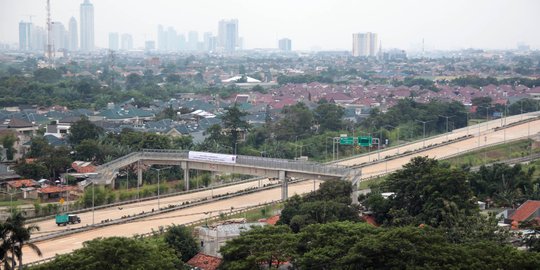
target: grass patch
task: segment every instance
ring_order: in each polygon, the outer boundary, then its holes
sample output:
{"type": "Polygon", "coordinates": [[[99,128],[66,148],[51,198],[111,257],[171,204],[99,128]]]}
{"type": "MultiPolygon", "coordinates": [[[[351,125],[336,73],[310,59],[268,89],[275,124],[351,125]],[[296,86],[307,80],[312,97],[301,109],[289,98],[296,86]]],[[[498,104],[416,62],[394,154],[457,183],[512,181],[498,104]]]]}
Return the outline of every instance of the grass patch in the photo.
{"type": "Polygon", "coordinates": [[[224,216],[226,217],[219,219],[221,220],[225,220],[235,218],[245,218],[249,222],[255,222],[262,218],[267,218],[273,216],[273,215],[284,207],[282,203],[277,204],[269,205],[260,208],[249,210],[245,212],[229,216],[230,215],[224,216]]]}
{"type": "MultiPolygon", "coordinates": [[[[504,144],[490,147],[479,150],[444,160],[443,162],[450,164],[451,166],[458,167],[465,165],[472,166],[470,167],[479,166],[485,164],[492,163],[509,159],[523,157],[530,154],[530,148],[531,140],[526,139],[504,144]]],[[[540,150],[536,149],[532,151],[535,153],[540,150]]]]}
{"type": "Polygon", "coordinates": [[[25,204],[30,204],[26,201],[24,201],[14,200],[12,205],[9,200],[7,201],[0,201],[0,207],[10,207],[11,205],[15,206],[19,206],[25,204]]]}
{"type": "Polygon", "coordinates": [[[386,180],[387,176],[382,176],[380,177],[374,178],[367,180],[361,181],[359,185],[359,190],[367,189],[374,185],[377,185],[386,180]]]}

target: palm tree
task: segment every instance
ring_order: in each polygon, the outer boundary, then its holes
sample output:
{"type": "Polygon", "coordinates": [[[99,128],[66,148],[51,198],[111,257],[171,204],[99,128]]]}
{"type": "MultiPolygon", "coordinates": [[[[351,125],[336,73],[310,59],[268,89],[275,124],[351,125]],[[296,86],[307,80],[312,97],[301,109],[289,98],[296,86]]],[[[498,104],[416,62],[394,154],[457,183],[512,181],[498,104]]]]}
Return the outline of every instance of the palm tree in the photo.
{"type": "MultiPolygon", "coordinates": [[[[29,242],[32,232],[39,231],[39,227],[35,225],[30,225],[25,227],[25,223],[26,219],[20,211],[16,211],[5,221],[4,225],[7,232],[7,238],[5,238],[4,243],[6,245],[7,253],[11,253],[11,265],[10,269],[14,269],[17,264],[19,269],[23,269],[22,258],[23,254],[22,250],[24,246],[27,246],[33,250],[38,256],[42,256],[41,250],[34,244],[29,242]],[[16,264],[15,259],[18,259],[16,264]]],[[[4,263],[6,269],[8,269],[8,259],[6,256],[4,263]]],[[[1,248],[0,251],[4,251],[1,248]]],[[[0,237],[2,236],[0,233],[0,237]]]]}
{"type": "Polygon", "coordinates": [[[7,254],[10,249],[11,251],[10,242],[8,238],[9,234],[7,227],[5,223],[0,223],[0,242],[1,240],[0,247],[0,268],[2,263],[4,265],[4,269],[9,269],[7,254]]]}

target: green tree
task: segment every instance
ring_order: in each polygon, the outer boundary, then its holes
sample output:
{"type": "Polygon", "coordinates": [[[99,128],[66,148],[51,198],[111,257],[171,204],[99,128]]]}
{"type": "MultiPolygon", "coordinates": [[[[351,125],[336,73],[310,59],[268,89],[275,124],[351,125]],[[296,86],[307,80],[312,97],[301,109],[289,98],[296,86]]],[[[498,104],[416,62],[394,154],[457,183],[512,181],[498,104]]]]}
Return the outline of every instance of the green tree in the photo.
{"type": "Polygon", "coordinates": [[[90,161],[95,161],[102,162],[105,158],[99,142],[93,139],[83,139],[75,148],[75,149],[77,160],[90,161]]]}
{"type": "Polygon", "coordinates": [[[111,237],[109,238],[97,238],[83,243],[83,247],[69,254],[61,255],[57,255],[53,261],[36,266],[31,269],[38,270],[44,269],[51,270],[82,270],[105,269],[116,270],[161,269],[165,270],[174,269],[182,269],[183,265],[181,261],[176,257],[174,250],[165,244],[162,240],[150,239],[136,239],[120,237],[111,237]]]}
{"type": "Polygon", "coordinates": [[[189,228],[182,225],[174,225],[169,227],[167,231],[164,235],[164,239],[166,243],[176,251],[177,255],[182,261],[186,262],[198,253],[199,247],[189,228]]]}
{"type": "Polygon", "coordinates": [[[313,120],[314,119],[312,111],[303,103],[298,103],[292,106],[287,106],[283,108],[282,113],[283,117],[276,124],[274,128],[277,139],[282,140],[294,140],[299,137],[304,138],[312,134],[312,130],[313,120]]]}
{"type": "Polygon", "coordinates": [[[6,159],[8,160],[12,160],[14,159],[14,155],[17,151],[15,150],[14,145],[15,143],[18,139],[15,135],[11,134],[9,134],[2,137],[1,138],[2,145],[3,147],[6,151],[6,159]]]}
{"type": "Polygon", "coordinates": [[[54,83],[60,80],[62,76],[62,74],[59,70],[51,68],[42,68],[35,70],[33,74],[35,79],[36,80],[43,83],[54,83]]]}
{"type": "Polygon", "coordinates": [[[130,73],[126,78],[126,89],[131,90],[131,89],[135,89],[139,90],[143,85],[144,84],[143,77],[135,73],[130,73]]]}
{"type": "Polygon", "coordinates": [[[290,229],[286,226],[265,226],[267,227],[254,228],[249,231],[242,233],[240,237],[230,240],[225,246],[221,248],[220,252],[223,256],[223,261],[220,269],[242,270],[261,269],[270,269],[280,265],[281,263],[289,261],[294,256],[297,240],[295,235],[291,233],[290,229]]]}
{"type": "Polygon", "coordinates": [[[30,151],[28,153],[28,157],[35,158],[39,158],[45,156],[50,152],[52,147],[50,146],[48,142],[44,137],[40,136],[36,136],[31,139],[30,151]]]}
{"type": "Polygon", "coordinates": [[[172,138],[172,148],[177,149],[186,149],[184,150],[191,149],[193,146],[193,138],[190,134],[189,136],[184,136],[176,137],[172,138]]]}
{"type": "Polygon", "coordinates": [[[226,133],[230,134],[229,139],[229,146],[233,149],[237,148],[236,144],[238,143],[240,134],[247,132],[250,128],[250,124],[242,118],[248,114],[245,112],[240,110],[238,106],[234,105],[234,106],[228,108],[226,112],[222,118],[223,127],[226,133]]]}
{"type": "Polygon", "coordinates": [[[14,211],[0,227],[0,231],[5,230],[0,235],[2,238],[0,258],[3,252],[4,254],[4,269],[14,269],[17,264],[19,269],[23,270],[23,247],[27,246],[39,256],[42,256],[41,250],[34,244],[29,242],[32,233],[39,230],[39,226],[33,225],[25,226],[26,219],[20,211],[14,211]],[[9,254],[11,257],[7,258],[9,254]],[[9,264],[10,268],[7,268],[9,264]]]}
{"type": "Polygon", "coordinates": [[[30,163],[23,162],[18,164],[14,167],[14,169],[17,174],[24,178],[34,179],[37,180],[45,178],[48,178],[50,174],[49,173],[48,168],[40,162],[36,162],[30,163]]]}
{"type": "Polygon", "coordinates": [[[76,145],[80,143],[86,139],[90,139],[97,140],[104,132],[103,128],[97,126],[85,117],[83,117],[72,125],[70,129],[70,133],[68,139],[71,144],[76,145]]]}
{"type": "Polygon", "coordinates": [[[343,128],[343,123],[344,109],[337,105],[330,103],[323,103],[318,105],[314,112],[315,120],[318,124],[319,122],[321,132],[328,131],[337,131],[343,128]]]}
{"type": "MultiPolygon", "coordinates": [[[[426,224],[436,227],[442,226],[447,228],[460,225],[463,216],[472,216],[478,214],[478,208],[475,202],[469,183],[469,177],[467,173],[461,170],[449,168],[439,164],[437,160],[425,157],[415,157],[400,170],[390,175],[387,180],[382,183],[381,190],[396,193],[389,198],[388,213],[378,213],[380,217],[384,217],[387,219],[378,221],[398,225],[413,225],[426,224]]],[[[369,207],[370,199],[364,202],[369,207]]]]}

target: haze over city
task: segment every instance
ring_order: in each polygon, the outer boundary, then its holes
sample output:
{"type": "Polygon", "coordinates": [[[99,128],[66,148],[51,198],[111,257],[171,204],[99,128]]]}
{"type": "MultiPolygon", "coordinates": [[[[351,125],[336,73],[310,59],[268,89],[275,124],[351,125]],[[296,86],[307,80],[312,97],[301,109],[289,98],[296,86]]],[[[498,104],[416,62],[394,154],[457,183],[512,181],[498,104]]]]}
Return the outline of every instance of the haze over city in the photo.
{"type": "MultiPolygon", "coordinates": [[[[351,34],[359,32],[377,32],[384,48],[399,48],[418,51],[424,38],[426,50],[439,49],[485,48],[490,49],[512,49],[522,42],[534,49],[540,48],[540,37],[536,28],[540,23],[540,18],[536,14],[540,7],[540,1],[530,0],[507,1],[503,0],[460,1],[318,1],[288,1],[284,0],[270,1],[211,1],[207,0],[197,1],[133,1],[121,0],[115,1],[93,0],[95,21],[95,45],[99,48],[108,48],[108,32],[128,33],[133,35],[134,47],[143,47],[146,40],[157,40],[157,28],[159,24],[174,27],[180,34],[198,30],[200,38],[203,32],[217,34],[218,20],[234,18],[239,20],[239,36],[244,38],[244,49],[277,47],[277,39],[286,37],[293,40],[293,50],[351,50],[351,34]]],[[[0,42],[14,44],[18,42],[18,22],[31,20],[37,26],[45,26],[46,17],[45,0],[0,0],[0,42]]],[[[53,21],[61,21],[66,27],[71,16],[80,21],[79,7],[82,1],[64,0],[51,0],[51,16],[53,21]]]]}

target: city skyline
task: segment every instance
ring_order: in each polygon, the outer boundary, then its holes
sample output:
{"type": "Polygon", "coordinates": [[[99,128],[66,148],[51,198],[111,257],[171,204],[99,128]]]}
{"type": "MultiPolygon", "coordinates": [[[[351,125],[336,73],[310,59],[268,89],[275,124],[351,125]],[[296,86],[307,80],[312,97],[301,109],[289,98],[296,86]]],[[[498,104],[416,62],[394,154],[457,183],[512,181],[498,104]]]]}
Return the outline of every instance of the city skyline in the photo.
{"type": "MultiPolygon", "coordinates": [[[[147,40],[158,42],[156,28],[160,24],[170,26],[187,36],[190,31],[198,32],[200,41],[202,33],[209,32],[218,35],[217,22],[225,18],[234,18],[241,22],[241,32],[246,48],[275,48],[279,39],[285,36],[294,41],[296,50],[320,49],[325,50],[351,50],[351,34],[361,32],[376,32],[386,48],[419,49],[424,38],[426,49],[453,49],[468,48],[513,49],[521,42],[530,45],[532,49],[540,49],[540,36],[535,33],[535,26],[540,24],[540,18],[533,13],[540,8],[540,2],[532,0],[507,1],[503,0],[490,1],[480,0],[472,3],[462,0],[449,2],[443,1],[382,1],[378,3],[355,1],[309,1],[296,1],[292,3],[280,0],[271,5],[264,5],[265,1],[225,1],[216,3],[211,1],[190,2],[181,4],[172,1],[156,0],[151,5],[137,4],[122,0],[116,1],[93,0],[95,31],[95,47],[108,48],[108,32],[130,33],[133,37],[134,47],[141,48],[147,40]]],[[[28,21],[39,27],[45,27],[45,2],[37,0],[8,1],[0,0],[0,42],[16,44],[18,40],[18,24],[22,21],[28,21]]],[[[84,1],[51,0],[52,20],[68,25],[69,20],[73,15],[82,27],[82,21],[79,14],[79,5],[84,1]]]]}

